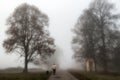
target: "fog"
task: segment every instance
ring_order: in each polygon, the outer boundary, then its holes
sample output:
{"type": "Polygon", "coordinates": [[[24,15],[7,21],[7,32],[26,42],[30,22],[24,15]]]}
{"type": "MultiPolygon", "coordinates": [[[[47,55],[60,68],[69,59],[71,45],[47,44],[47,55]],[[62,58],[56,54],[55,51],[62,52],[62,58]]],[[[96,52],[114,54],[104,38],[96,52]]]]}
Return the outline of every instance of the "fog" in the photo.
{"type": "MultiPolygon", "coordinates": [[[[55,43],[57,47],[57,51],[56,52],[52,57],[51,62],[56,63],[53,61],[57,61],[60,67],[65,69],[73,67],[76,67],[76,63],[74,59],[72,57],[74,53],[71,48],[71,42],[73,34],[71,30],[74,26],[77,21],[78,17],[82,14],[83,10],[87,8],[92,0],[14,0],[10,1],[6,0],[1,0],[0,3],[0,68],[4,68],[13,67],[23,66],[24,64],[23,59],[18,56],[20,55],[16,54],[4,54],[6,53],[5,50],[2,45],[3,44],[3,40],[8,36],[5,33],[8,27],[6,24],[6,22],[7,18],[11,15],[16,7],[23,3],[27,3],[31,5],[34,5],[39,8],[39,10],[48,15],[49,19],[49,27],[50,35],[55,39],[55,43]]],[[[117,7],[116,9],[119,9],[118,11],[120,11],[119,6],[120,5],[120,1],[118,0],[110,0],[115,3],[117,7]]],[[[34,67],[34,65],[32,64],[30,64],[29,67],[34,67]]]]}

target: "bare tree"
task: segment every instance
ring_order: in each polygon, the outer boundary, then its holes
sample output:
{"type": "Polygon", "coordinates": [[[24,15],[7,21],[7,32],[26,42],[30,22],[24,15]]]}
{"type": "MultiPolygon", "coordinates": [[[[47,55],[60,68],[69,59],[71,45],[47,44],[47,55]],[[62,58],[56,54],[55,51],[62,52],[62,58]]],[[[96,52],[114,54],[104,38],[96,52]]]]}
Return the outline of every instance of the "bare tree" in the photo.
{"type": "Polygon", "coordinates": [[[119,70],[120,72],[120,62],[119,64],[120,58],[120,33],[119,29],[113,32],[115,33],[110,35],[111,39],[112,37],[111,43],[113,44],[109,46],[111,46],[111,49],[110,49],[112,53],[113,53],[115,54],[111,54],[110,68],[110,69],[114,69],[113,70],[118,72],[119,70]]]}
{"type": "Polygon", "coordinates": [[[5,40],[3,45],[7,52],[12,52],[16,53],[16,52],[20,54],[20,56],[25,58],[24,71],[22,72],[28,72],[28,64],[29,62],[34,60],[35,59],[37,55],[51,55],[52,52],[53,54],[55,50],[54,45],[54,39],[50,37],[49,33],[47,27],[48,29],[48,16],[41,12],[40,12],[38,8],[34,6],[26,4],[23,4],[21,5],[15,9],[14,13],[8,18],[7,23],[9,25],[9,29],[7,31],[8,38],[5,40]]]}
{"type": "Polygon", "coordinates": [[[95,61],[95,65],[97,62],[102,68],[103,66],[104,71],[107,70],[108,62],[110,56],[109,54],[112,47],[109,45],[112,45],[111,41],[112,39],[110,36],[116,28],[115,29],[116,24],[115,20],[116,22],[119,18],[119,15],[117,14],[112,13],[112,12],[114,8],[113,4],[110,3],[105,0],[94,0],[93,4],[92,2],[89,8],[84,11],[83,15],[79,18],[77,23],[73,31],[75,32],[76,36],[73,40],[73,44],[77,44],[77,46],[82,46],[80,47],[79,48],[75,54],[76,55],[82,55],[82,58],[84,55],[84,58],[91,58],[95,61]]]}
{"type": "Polygon", "coordinates": [[[77,24],[76,24],[74,29],[73,30],[73,31],[76,35],[73,40],[73,44],[75,45],[73,48],[75,52],[76,50],[75,54],[75,58],[78,58],[76,59],[80,58],[84,58],[85,60],[85,61],[89,59],[93,59],[95,63],[96,59],[95,54],[96,56],[95,52],[96,48],[96,43],[98,42],[98,38],[96,32],[96,26],[95,28],[92,18],[91,20],[91,15],[89,15],[89,11],[87,9],[84,14],[79,18],[77,24]]]}

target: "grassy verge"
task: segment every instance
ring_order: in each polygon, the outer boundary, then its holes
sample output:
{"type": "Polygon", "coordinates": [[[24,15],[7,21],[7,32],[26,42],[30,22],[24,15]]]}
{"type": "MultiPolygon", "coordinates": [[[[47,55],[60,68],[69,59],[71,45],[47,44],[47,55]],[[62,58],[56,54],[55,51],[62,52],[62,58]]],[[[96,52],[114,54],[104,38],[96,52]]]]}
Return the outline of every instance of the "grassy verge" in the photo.
{"type": "Polygon", "coordinates": [[[8,73],[10,74],[5,73],[4,74],[0,74],[0,80],[47,80],[48,79],[50,75],[46,75],[45,73],[30,73],[26,74],[20,73],[8,73]]]}
{"type": "Polygon", "coordinates": [[[120,74],[110,73],[90,73],[78,71],[70,71],[70,73],[80,80],[120,80],[120,74]]]}

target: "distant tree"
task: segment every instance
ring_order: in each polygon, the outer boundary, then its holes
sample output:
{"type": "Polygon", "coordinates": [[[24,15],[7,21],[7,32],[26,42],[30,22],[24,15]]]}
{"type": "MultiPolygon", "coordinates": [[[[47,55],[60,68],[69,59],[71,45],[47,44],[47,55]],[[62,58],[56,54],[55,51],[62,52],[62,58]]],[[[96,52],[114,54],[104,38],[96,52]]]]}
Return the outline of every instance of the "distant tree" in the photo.
{"type": "Polygon", "coordinates": [[[99,65],[99,66],[103,67],[104,71],[106,71],[108,67],[108,64],[112,47],[113,46],[114,46],[112,42],[111,44],[112,38],[111,39],[110,35],[113,35],[114,30],[116,30],[115,25],[116,27],[116,22],[119,18],[119,15],[112,12],[114,8],[113,4],[110,3],[105,0],[94,0],[94,1],[90,6],[89,8],[84,11],[83,15],[79,18],[77,23],[74,29],[73,30],[76,35],[73,40],[73,44],[77,46],[77,51],[76,48],[73,48],[75,52],[75,56],[80,56],[85,59],[89,59],[89,58],[94,60],[95,64],[98,63],[99,65]]]}
{"type": "Polygon", "coordinates": [[[92,19],[91,16],[91,14],[89,14],[89,10],[85,10],[83,15],[79,18],[77,24],[76,23],[74,30],[73,28],[73,32],[77,35],[73,38],[73,43],[74,47],[73,48],[75,52],[75,55],[74,55],[76,59],[80,59],[81,60],[80,58],[82,58],[86,60],[84,61],[92,59],[93,61],[94,59],[95,65],[95,71],[96,69],[96,55],[97,43],[99,39],[97,38],[99,38],[97,33],[95,24],[92,19]]]}
{"type": "Polygon", "coordinates": [[[111,47],[111,52],[115,54],[113,54],[111,55],[111,59],[110,68],[118,72],[119,70],[120,72],[120,61],[119,63],[120,59],[120,31],[118,30],[114,32],[115,33],[110,36],[112,39],[111,44],[112,42],[112,47],[111,45],[112,49],[111,47]]]}
{"type": "Polygon", "coordinates": [[[8,37],[4,42],[3,46],[6,50],[8,52],[16,53],[16,52],[20,54],[20,56],[25,58],[24,61],[25,61],[24,71],[22,72],[28,72],[28,63],[34,60],[39,55],[46,55],[50,56],[55,51],[54,44],[54,39],[50,37],[49,33],[47,27],[48,29],[48,16],[41,12],[39,10],[37,7],[26,4],[23,4],[21,5],[15,9],[14,13],[8,18],[7,23],[9,26],[9,28],[6,33],[7,33],[8,37]]]}

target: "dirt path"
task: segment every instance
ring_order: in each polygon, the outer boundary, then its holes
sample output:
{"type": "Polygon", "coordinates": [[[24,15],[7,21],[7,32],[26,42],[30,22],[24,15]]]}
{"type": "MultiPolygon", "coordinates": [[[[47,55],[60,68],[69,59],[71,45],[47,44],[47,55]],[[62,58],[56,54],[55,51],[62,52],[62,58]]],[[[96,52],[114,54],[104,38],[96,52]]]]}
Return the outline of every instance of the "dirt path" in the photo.
{"type": "Polygon", "coordinates": [[[49,79],[47,80],[79,80],[77,79],[72,75],[68,72],[66,71],[59,71],[55,74],[57,75],[51,75],[49,79]]]}

